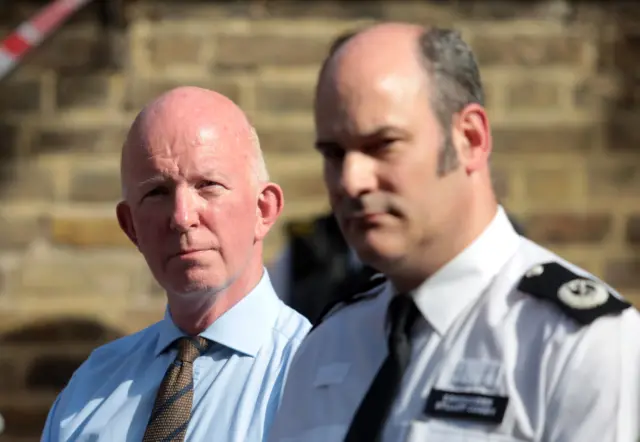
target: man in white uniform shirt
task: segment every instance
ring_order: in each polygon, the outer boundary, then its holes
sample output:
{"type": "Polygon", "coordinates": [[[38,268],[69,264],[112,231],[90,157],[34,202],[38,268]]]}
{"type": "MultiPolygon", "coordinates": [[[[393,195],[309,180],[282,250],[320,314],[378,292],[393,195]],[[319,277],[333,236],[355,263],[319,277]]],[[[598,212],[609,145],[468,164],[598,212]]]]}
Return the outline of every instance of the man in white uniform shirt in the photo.
{"type": "Polygon", "coordinates": [[[396,23],[376,25],[358,33],[336,48],[322,67],[316,91],[315,115],[318,149],[324,159],[324,175],[332,207],[346,239],[364,262],[385,274],[372,280],[369,290],[332,309],[306,338],[292,362],[281,405],[269,438],[273,442],[522,441],[567,442],[633,442],[638,439],[640,380],[640,314],[611,288],[593,276],[516,233],[494,195],[489,165],[492,143],[479,72],[471,50],[454,31],[396,23]]]}

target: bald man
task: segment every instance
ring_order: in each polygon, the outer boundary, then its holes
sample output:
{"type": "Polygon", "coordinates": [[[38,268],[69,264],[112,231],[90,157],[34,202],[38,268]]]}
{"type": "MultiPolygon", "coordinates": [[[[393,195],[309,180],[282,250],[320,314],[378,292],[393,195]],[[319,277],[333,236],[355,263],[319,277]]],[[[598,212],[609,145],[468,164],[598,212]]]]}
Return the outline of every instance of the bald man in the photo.
{"type": "Polygon", "coordinates": [[[346,240],[362,261],[383,273],[371,278],[368,289],[334,308],[309,334],[294,358],[270,441],[423,442],[457,441],[634,442],[638,439],[640,387],[640,314],[613,289],[590,274],[516,233],[493,193],[489,163],[492,141],[479,72],[471,50],[455,31],[388,22],[362,30],[335,49],[322,67],[316,91],[315,112],[317,148],[324,160],[324,176],[333,210],[346,240]]]}
{"type": "Polygon", "coordinates": [[[280,399],[284,378],[292,356],[310,327],[307,320],[281,302],[273,290],[263,263],[263,240],[281,213],[284,198],[280,187],[269,180],[256,134],[242,111],[232,101],[212,91],[185,86],[165,93],[143,109],[132,125],[122,151],[122,175],[123,201],[117,205],[116,215],[122,229],[144,257],[155,279],[166,291],[167,307],[164,319],[139,332],[96,349],[72,377],[51,408],[41,441],[230,441],[243,442],[264,441],[280,399]]]}

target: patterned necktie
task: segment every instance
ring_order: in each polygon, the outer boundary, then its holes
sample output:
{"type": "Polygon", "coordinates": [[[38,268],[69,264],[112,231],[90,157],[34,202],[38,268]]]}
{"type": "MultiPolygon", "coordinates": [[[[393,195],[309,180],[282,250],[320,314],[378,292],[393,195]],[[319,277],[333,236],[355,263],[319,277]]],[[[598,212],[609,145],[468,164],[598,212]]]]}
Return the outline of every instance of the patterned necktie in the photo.
{"type": "Polygon", "coordinates": [[[360,405],[352,421],[345,440],[347,442],[376,442],[381,440],[382,430],[387,419],[392,404],[395,398],[411,356],[411,346],[409,336],[410,329],[415,321],[419,316],[419,312],[412,298],[407,295],[400,294],[395,296],[389,305],[388,316],[389,323],[388,354],[360,405]]]}
{"type": "Polygon", "coordinates": [[[193,395],[193,363],[195,359],[205,353],[212,343],[201,337],[192,338],[184,337],[174,342],[173,347],[178,347],[178,354],[175,360],[168,368],[158,391],[152,412],[144,435],[143,442],[179,442],[184,440],[191,415],[193,395]]]}

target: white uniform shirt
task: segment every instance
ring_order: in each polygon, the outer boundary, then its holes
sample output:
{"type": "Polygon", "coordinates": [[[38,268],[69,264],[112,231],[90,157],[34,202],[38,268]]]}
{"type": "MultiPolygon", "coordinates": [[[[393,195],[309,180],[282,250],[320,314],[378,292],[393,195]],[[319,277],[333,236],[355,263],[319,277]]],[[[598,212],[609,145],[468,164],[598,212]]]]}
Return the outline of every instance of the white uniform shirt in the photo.
{"type": "MultiPolygon", "coordinates": [[[[579,297],[580,284],[560,290],[554,274],[569,269],[582,277],[590,275],[516,233],[500,206],[496,217],[477,240],[412,293],[421,316],[412,330],[412,357],[383,433],[384,442],[538,441],[543,442],[637,442],[640,411],[640,314],[633,306],[615,314],[604,315],[585,326],[561,309],[582,300],[607,301],[600,307],[572,310],[570,314],[593,314],[621,302],[613,290],[599,282],[582,292],[596,297],[579,297]],[[526,273],[526,280],[550,299],[526,293],[518,286],[526,273]],[[484,415],[486,422],[471,418],[484,415]],[[431,394],[430,413],[425,412],[431,394]],[[560,297],[569,304],[562,307],[560,297]],[[442,415],[433,416],[436,408],[442,415]]],[[[394,290],[387,282],[379,294],[337,310],[307,336],[292,362],[281,405],[269,438],[270,442],[341,442],[361,401],[386,356],[385,314],[394,290]]]]}

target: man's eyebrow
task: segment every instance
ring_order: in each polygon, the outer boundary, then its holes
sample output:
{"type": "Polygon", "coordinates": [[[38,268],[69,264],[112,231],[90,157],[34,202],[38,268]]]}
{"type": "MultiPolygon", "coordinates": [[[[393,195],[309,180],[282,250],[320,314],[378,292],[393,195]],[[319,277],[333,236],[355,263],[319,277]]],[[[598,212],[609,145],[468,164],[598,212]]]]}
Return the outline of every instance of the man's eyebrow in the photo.
{"type": "MultiPolygon", "coordinates": [[[[404,129],[393,126],[386,125],[377,128],[369,132],[356,135],[353,137],[362,140],[371,140],[391,135],[402,136],[406,136],[408,133],[404,129]]],[[[315,142],[316,149],[331,148],[340,147],[340,143],[333,140],[324,140],[320,139],[315,142]]]]}
{"type": "Polygon", "coordinates": [[[155,185],[165,183],[167,179],[162,175],[156,175],[137,183],[136,187],[140,188],[145,187],[151,185],[155,185]]]}

